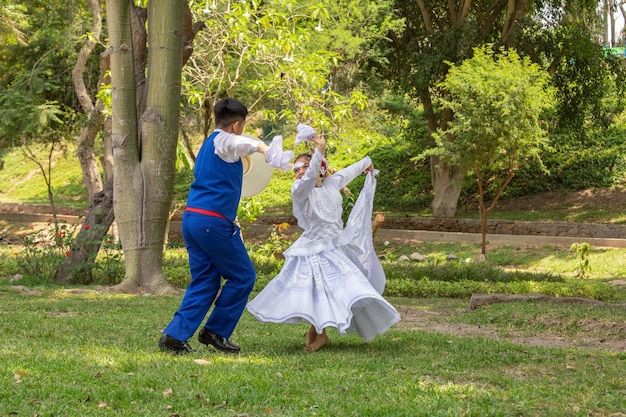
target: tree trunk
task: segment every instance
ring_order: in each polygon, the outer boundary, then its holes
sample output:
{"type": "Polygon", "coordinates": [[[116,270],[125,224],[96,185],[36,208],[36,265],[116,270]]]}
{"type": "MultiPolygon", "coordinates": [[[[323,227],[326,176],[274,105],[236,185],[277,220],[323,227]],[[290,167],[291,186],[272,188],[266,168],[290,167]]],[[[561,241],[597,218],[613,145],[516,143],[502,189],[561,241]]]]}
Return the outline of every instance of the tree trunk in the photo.
{"type": "MultiPolygon", "coordinates": [[[[619,6],[619,10],[622,15],[622,20],[625,24],[626,22],[626,9],[624,9],[624,4],[621,0],[617,5],[619,6]]],[[[626,33],[626,28],[622,26],[622,30],[616,35],[623,45],[625,40],[624,38],[624,34],[626,33]]]]}
{"type": "MultiPolygon", "coordinates": [[[[112,100],[112,114],[111,137],[114,162],[114,210],[119,227],[121,240],[127,266],[134,246],[134,236],[142,236],[139,228],[143,182],[139,164],[139,141],[137,123],[136,93],[131,21],[131,0],[107,0],[108,28],[110,43],[112,100]]],[[[133,275],[136,271],[130,271],[127,267],[124,281],[134,281],[137,277],[133,275]]]]}
{"type": "Polygon", "coordinates": [[[615,27],[616,23],[615,14],[614,3],[611,2],[610,6],[609,7],[609,16],[610,20],[609,24],[610,36],[610,44],[609,46],[613,47],[617,46],[616,37],[616,32],[615,27]]]}
{"type": "Polygon", "coordinates": [[[483,197],[481,196],[480,208],[479,213],[480,218],[481,230],[481,254],[486,256],[486,238],[487,232],[488,216],[488,212],[484,205],[483,197]]]}
{"type": "Polygon", "coordinates": [[[105,181],[113,177],[113,166],[114,168],[113,151],[111,125],[112,122],[110,117],[105,120],[102,130],[103,151],[100,162],[103,168],[105,181]]]}
{"type": "Polygon", "coordinates": [[[114,188],[115,196],[114,207],[126,264],[125,278],[114,290],[130,292],[166,293],[176,290],[166,281],[162,268],[163,245],[167,221],[172,198],[175,169],[176,147],[179,125],[183,40],[183,1],[149,2],[148,11],[150,52],[148,56],[148,75],[144,94],[137,94],[142,89],[135,86],[134,74],[144,72],[134,67],[138,59],[142,60],[142,51],[137,58],[133,56],[133,37],[131,33],[131,12],[137,16],[135,9],[128,0],[108,0],[106,6],[114,28],[110,28],[113,101],[113,119],[112,132],[114,155],[114,188]],[[137,107],[141,112],[141,130],[137,129],[137,107]]]}
{"type": "MultiPolygon", "coordinates": [[[[455,216],[463,180],[465,176],[466,170],[441,162],[438,156],[430,156],[431,178],[431,182],[433,186],[434,197],[432,205],[433,217],[443,217],[450,218],[455,216]]],[[[424,108],[428,129],[431,134],[440,128],[445,130],[452,119],[453,115],[451,109],[443,109],[438,117],[433,107],[429,90],[425,89],[420,96],[424,108]]],[[[448,140],[454,140],[453,136],[448,138],[448,140]]]]}
{"type": "Polygon", "coordinates": [[[433,217],[443,217],[450,218],[455,216],[463,180],[465,176],[465,170],[440,162],[438,157],[432,156],[430,161],[431,165],[431,177],[434,193],[434,197],[432,205],[433,217]]]}
{"type": "Polygon", "coordinates": [[[609,37],[608,32],[609,28],[608,24],[609,16],[609,4],[608,0],[604,0],[603,4],[602,5],[603,9],[604,19],[602,23],[603,29],[602,37],[603,39],[603,44],[608,46],[609,42],[609,37]]]}
{"type": "Polygon", "coordinates": [[[476,173],[478,189],[479,189],[479,216],[481,228],[481,253],[483,256],[486,255],[486,245],[487,223],[487,219],[489,211],[486,206],[485,201],[484,177],[479,161],[474,161],[474,168],[476,173]]]}
{"type": "Polygon", "coordinates": [[[71,252],[63,261],[57,270],[53,281],[61,283],[75,283],[88,284],[92,282],[92,267],[103,239],[107,233],[114,219],[113,204],[113,180],[109,179],[106,184],[105,188],[100,192],[94,195],[93,202],[89,210],[73,243],[71,252]]]}
{"type": "Polygon", "coordinates": [[[94,149],[95,139],[102,125],[104,118],[100,109],[95,111],[90,116],[90,125],[83,128],[77,141],[77,154],[82,171],[84,180],[86,186],[90,204],[94,204],[94,198],[95,194],[102,190],[102,181],[94,149]]]}
{"type": "MultiPolygon", "coordinates": [[[[103,186],[94,150],[95,139],[104,121],[103,110],[103,104],[97,100],[94,106],[84,83],[83,77],[87,62],[95,47],[99,41],[102,27],[102,21],[99,0],[86,0],[92,15],[91,34],[79,52],[76,63],[72,72],[72,78],[76,95],[83,110],[87,116],[87,125],[82,129],[77,143],[78,147],[77,151],[78,157],[82,170],[90,202],[92,205],[94,196],[97,192],[101,191],[103,186]]],[[[103,73],[101,71],[101,82],[103,73]]]]}

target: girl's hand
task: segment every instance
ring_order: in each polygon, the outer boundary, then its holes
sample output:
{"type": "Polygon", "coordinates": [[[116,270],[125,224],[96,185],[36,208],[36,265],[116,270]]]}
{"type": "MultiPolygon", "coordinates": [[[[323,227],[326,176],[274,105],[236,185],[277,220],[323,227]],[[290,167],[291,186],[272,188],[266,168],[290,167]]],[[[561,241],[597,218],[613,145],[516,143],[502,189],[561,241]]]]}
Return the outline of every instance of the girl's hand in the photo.
{"type": "Polygon", "coordinates": [[[311,136],[311,141],[312,141],[317,144],[317,149],[323,154],[324,154],[326,141],[325,138],[316,134],[312,137],[311,136]]]}
{"type": "Polygon", "coordinates": [[[374,164],[372,164],[374,163],[370,164],[370,166],[366,168],[364,172],[367,173],[373,172],[375,168],[374,169],[374,164]]]}
{"type": "Polygon", "coordinates": [[[261,153],[266,157],[266,151],[267,151],[269,147],[263,142],[259,142],[257,149],[257,151],[261,153]]]}

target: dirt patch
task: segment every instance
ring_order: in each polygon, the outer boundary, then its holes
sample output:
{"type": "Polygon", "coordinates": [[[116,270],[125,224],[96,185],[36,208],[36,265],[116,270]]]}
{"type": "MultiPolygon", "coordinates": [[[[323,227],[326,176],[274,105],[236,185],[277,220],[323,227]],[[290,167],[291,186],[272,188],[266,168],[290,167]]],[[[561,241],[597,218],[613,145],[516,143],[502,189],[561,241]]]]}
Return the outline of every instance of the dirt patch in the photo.
{"type": "Polygon", "coordinates": [[[504,332],[494,327],[461,323],[453,323],[449,319],[456,315],[461,314],[457,309],[441,309],[431,310],[426,312],[409,308],[400,308],[401,320],[395,327],[404,330],[432,332],[458,337],[469,338],[479,337],[531,346],[549,347],[596,349],[626,352],[626,340],[595,337],[587,337],[571,339],[548,333],[529,336],[515,331],[508,330],[504,332]]]}

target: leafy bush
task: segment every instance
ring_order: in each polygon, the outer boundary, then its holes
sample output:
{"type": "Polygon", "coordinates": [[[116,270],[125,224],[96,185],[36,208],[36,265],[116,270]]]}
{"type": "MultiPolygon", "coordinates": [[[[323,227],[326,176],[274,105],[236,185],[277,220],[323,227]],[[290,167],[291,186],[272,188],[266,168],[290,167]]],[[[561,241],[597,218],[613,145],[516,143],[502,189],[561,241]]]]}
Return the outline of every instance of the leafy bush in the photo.
{"type": "MultiPolygon", "coordinates": [[[[552,150],[545,149],[542,153],[541,157],[549,173],[544,173],[536,162],[531,162],[517,171],[513,179],[503,194],[503,198],[512,198],[538,194],[549,191],[558,191],[579,190],[587,188],[601,188],[610,187],[620,182],[626,175],[626,160],[624,156],[626,145],[626,132],[623,127],[618,126],[605,129],[599,129],[588,131],[581,138],[574,133],[550,135],[552,150]]],[[[466,178],[461,197],[462,201],[471,201],[478,192],[477,186],[473,180],[466,178]]],[[[487,193],[492,198],[496,190],[488,189],[487,193]]]]}
{"type": "MultiPolygon", "coordinates": [[[[74,241],[80,225],[74,225],[58,222],[49,222],[46,228],[39,230],[34,229],[30,232],[21,233],[22,246],[15,254],[15,258],[20,269],[20,273],[29,278],[37,278],[45,281],[52,281],[58,268],[66,257],[71,254],[74,246],[74,241]]],[[[75,283],[85,284],[81,277],[90,276],[90,283],[106,285],[112,285],[120,282],[124,275],[124,266],[121,246],[109,235],[105,235],[100,245],[101,249],[96,260],[78,265],[72,273],[75,283]]]]}
{"type": "Polygon", "coordinates": [[[186,201],[190,186],[194,178],[193,169],[183,169],[183,170],[176,172],[174,185],[173,202],[182,202],[186,201]]]}
{"type": "MultiPolygon", "coordinates": [[[[468,298],[474,293],[501,293],[524,294],[538,293],[558,297],[586,297],[605,301],[617,299],[617,290],[604,282],[566,278],[552,273],[521,271],[508,271],[485,262],[475,263],[467,263],[451,262],[447,263],[431,262],[423,264],[393,261],[384,261],[383,265],[387,278],[385,296],[437,298],[443,297],[452,298],[468,298]]],[[[268,252],[251,250],[249,253],[257,271],[257,280],[254,291],[261,291],[279,272],[283,262],[268,252]]]]}
{"type": "Polygon", "coordinates": [[[58,267],[66,256],[70,254],[72,245],[76,231],[76,225],[70,225],[62,223],[55,224],[50,221],[47,228],[40,230],[35,230],[31,227],[31,232],[21,233],[22,243],[22,250],[16,253],[17,261],[23,275],[31,277],[39,276],[45,280],[52,280],[56,272],[58,267]]]}
{"type": "Polygon", "coordinates": [[[92,278],[94,283],[102,285],[114,285],[120,283],[123,279],[125,275],[125,266],[121,244],[120,242],[115,240],[112,235],[105,235],[95,262],[92,269],[92,278]]]}
{"type": "Polygon", "coordinates": [[[19,252],[12,247],[5,246],[7,250],[0,252],[0,277],[10,277],[17,274],[21,274],[21,270],[18,261],[17,257],[19,252]]]}
{"type": "Polygon", "coordinates": [[[166,250],[163,260],[163,268],[167,281],[177,288],[185,288],[191,281],[191,275],[189,270],[187,252],[183,249],[166,250]]]}
{"type": "MultiPolygon", "coordinates": [[[[376,167],[380,169],[381,173],[377,178],[377,188],[375,202],[375,210],[398,211],[419,211],[430,206],[433,196],[430,178],[430,170],[427,165],[427,161],[412,161],[411,159],[417,152],[416,146],[407,144],[394,144],[375,149],[371,155],[376,167]]],[[[354,187],[362,186],[362,182],[354,181],[354,187]]]]}
{"type": "Polygon", "coordinates": [[[273,224],[268,238],[257,244],[249,245],[249,252],[256,253],[262,256],[269,257],[276,257],[276,259],[281,260],[281,256],[284,251],[291,246],[298,236],[298,233],[291,234],[285,233],[291,226],[287,223],[281,223],[279,224],[273,224]]]}
{"type": "MultiPolygon", "coordinates": [[[[433,262],[422,264],[393,261],[383,261],[383,267],[387,276],[386,296],[435,298],[468,298],[474,293],[501,293],[524,294],[536,293],[559,297],[583,297],[606,301],[615,300],[618,295],[617,290],[604,282],[591,280],[570,279],[551,273],[539,273],[524,271],[508,271],[488,263],[453,263],[433,262]]],[[[254,245],[249,245],[249,254],[257,272],[257,280],[253,291],[260,291],[279,273],[284,261],[276,257],[273,252],[254,245]]],[[[177,288],[185,288],[191,280],[185,249],[171,249],[165,253],[163,267],[167,280],[177,288]]],[[[107,248],[101,255],[105,260],[104,265],[94,270],[94,278],[99,284],[110,285],[120,282],[123,277],[124,263],[120,256],[106,255],[107,248]]],[[[23,271],[24,259],[18,250],[13,257],[3,256],[0,262],[0,270],[5,277],[23,271]]],[[[31,256],[32,264],[41,266],[47,261],[59,262],[50,253],[43,251],[31,256]]],[[[49,268],[47,276],[40,274],[26,276],[25,281],[30,285],[49,282],[53,270],[49,268]]],[[[112,246],[110,250],[118,250],[112,246]]],[[[100,259],[97,264],[102,265],[100,259]]]]}

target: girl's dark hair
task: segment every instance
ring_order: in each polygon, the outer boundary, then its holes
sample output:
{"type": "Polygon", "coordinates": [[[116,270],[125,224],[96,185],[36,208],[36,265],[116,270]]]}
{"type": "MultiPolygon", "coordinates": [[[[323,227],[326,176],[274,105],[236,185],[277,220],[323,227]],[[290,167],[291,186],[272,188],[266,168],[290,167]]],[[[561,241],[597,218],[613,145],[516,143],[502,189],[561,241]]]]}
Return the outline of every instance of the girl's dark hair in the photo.
{"type": "Polygon", "coordinates": [[[299,155],[293,160],[295,161],[299,160],[297,159],[306,158],[311,159],[312,158],[312,154],[308,153],[304,153],[299,155]]]}
{"type": "Polygon", "coordinates": [[[248,110],[244,104],[233,98],[223,98],[216,103],[214,107],[215,123],[216,127],[226,127],[237,121],[244,121],[248,115],[248,110]]]}

